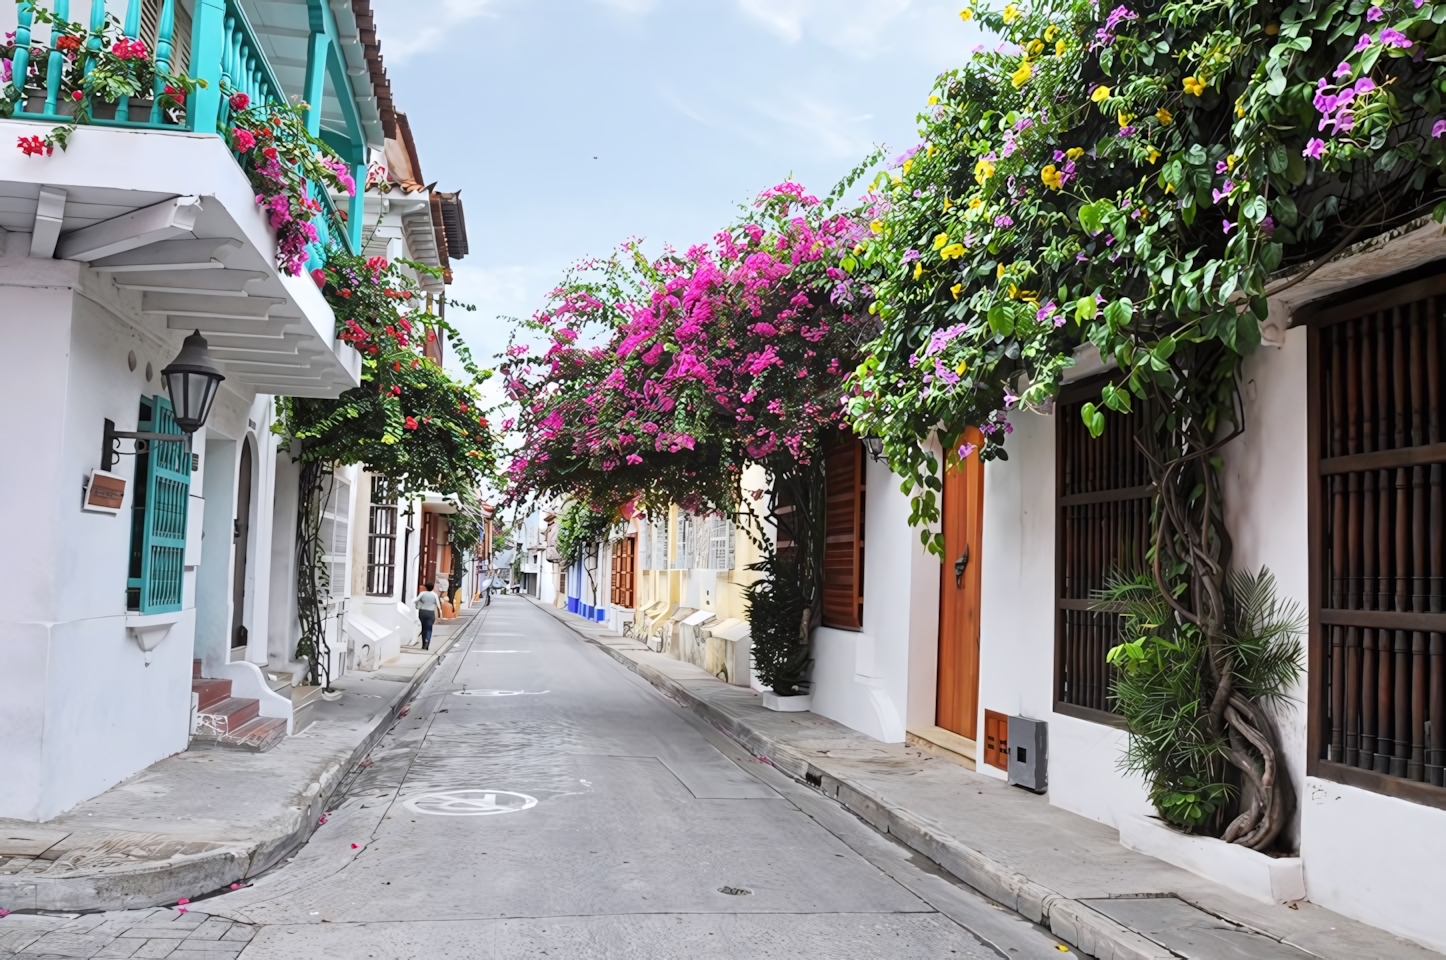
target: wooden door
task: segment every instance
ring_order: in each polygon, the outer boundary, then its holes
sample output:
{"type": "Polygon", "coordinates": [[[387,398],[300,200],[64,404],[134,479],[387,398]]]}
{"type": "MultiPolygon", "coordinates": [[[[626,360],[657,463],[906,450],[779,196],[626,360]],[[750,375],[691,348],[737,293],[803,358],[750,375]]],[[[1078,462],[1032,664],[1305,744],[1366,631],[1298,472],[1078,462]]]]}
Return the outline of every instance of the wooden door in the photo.
{"type": "Polygon", "coordinates": [[[235,547],[233,575],[231,648],[244,648],[247,644],[247,630],[243,623],[246,579],[248,560],[249,522],[251,509],[253,460],[250,442],[243,439],[238,478],[238,489],[235,518],[233,522],[233,538],[235,547]]]}
{"type": "MultiPolygon", "coordinates": [[[[942,525],[945,541],[945,559],[941,573],[937,713],[936,725],[971,740],[976,739],[980,621],[981,549],[983,511],[983,466],[976,451],[961,463],[952,457],[945,476],[942,513],[942,525]]],[[[977,447],[982,445],[982,436],[973,427],[966,432],[965,441],[977,447]]]]}

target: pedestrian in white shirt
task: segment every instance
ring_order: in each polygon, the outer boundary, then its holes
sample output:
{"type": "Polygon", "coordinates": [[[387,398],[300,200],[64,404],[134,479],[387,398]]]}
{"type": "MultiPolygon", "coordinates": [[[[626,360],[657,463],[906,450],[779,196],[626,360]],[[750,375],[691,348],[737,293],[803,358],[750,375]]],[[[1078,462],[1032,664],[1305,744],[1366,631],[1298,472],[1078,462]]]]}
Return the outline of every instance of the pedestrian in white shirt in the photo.
{"type": "Polygon", "coordinates": [[[431,642],[433,629],[440,603],[440,597],[434,591],[434,583],[426,582],[424,591],[418,594],[415,599],[414,604],[418,612],[422,634],[422,647],[424,651],[428,650],[431,642]]]}

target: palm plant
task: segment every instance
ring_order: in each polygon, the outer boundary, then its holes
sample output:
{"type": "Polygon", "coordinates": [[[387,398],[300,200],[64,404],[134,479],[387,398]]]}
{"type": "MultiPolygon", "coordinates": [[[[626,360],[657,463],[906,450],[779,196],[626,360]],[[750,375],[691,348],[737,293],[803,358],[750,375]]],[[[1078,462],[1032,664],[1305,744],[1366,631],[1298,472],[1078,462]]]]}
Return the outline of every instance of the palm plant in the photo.
{"type": "Polygon", "coordinates": [[[1145,777],[1152,803],[1164,820],[1188,831],[1216,834],[1228,842],[1238,840],[1246,829],[1261,822],[1284,823],[1295,799],[1285,772],[1279,768],[1273,721],[1261,705],[1279,703],[1300,674],[1303,615],[1296,603],[1279,598],[1273,575],[1264,567],[1256,573],[1233,571],[1226,579],[1224,594],[1224,643],[1214,649],[1230,662],[1210,664],[1211,646],[1199,626],[1180,615],[1149,572],[1117,576],[1096,596],[1101,608],[1120,613],[1122,641],[1109,652],[1108,661],[1117,669],[1111,694],[1131,734],[1121,768],[1145,777]],[[1208,722],[1220,675],[1234,678],[1226,708],[1248,722],[1223,726],[1208,722]],[[1224,815],[1235,787],[1225,779],[1230,768],[1240,770],[1248,789],[1248,806],[1226,824],[1224,815]],[[1263,743],[1246,742],[1242,729],[1264,739],[1263,743]]]}

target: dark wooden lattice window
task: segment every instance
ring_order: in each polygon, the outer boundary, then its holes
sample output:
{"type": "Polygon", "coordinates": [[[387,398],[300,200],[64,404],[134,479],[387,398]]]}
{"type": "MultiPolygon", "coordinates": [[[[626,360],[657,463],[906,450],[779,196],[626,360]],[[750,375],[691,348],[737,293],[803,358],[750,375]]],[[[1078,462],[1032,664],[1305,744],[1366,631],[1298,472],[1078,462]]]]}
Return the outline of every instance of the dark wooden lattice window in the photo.
{"type": "Polygon", "coordinates": [[[614,544],[612,548],[610,601],[613,605],[629,609],[634,607],[637,535],[631,534],[614,544]]]}
{"type": "Polygon", "coordinates": [[[397,522],[397,495],[395,486],[386,476],[374,475],[371,479],[371,500],[369,509],[368,538],[367,594],[373,596],[391,596],[394,590],[395,575],[397,522]]]}
{"type": "Polygon", "coordinates": [[[1098,438],[1092,438],[1079,412],[1085,402],[1098,402],[1101,381],[1094,380],[1063,390],[1056,415],[1057,460],[1055,711],[1098,722],[1120,723],[1109,693],[1113,670],[1106,662],[1108,650],[1119,642],[1120,618],[1116,612],[1098,609],[1093,596],[1112,576],[1142,570],[1149,544],[1152,488],[1146,461],[1135,439],[1137,431],[1148,428],[1148,417],[1139,407],[1129,416],[1106,410],[1106,431],[1098,438]]]}
{"type": "Polygon", "coordinates": [[[1446,278],[1440,277],[1395,285],[1380,294],[1324,309],[1311,319],[1311,458],[1318,471],[1311,495],[1311,556],[1310,753],[1312,774],[1444,807],[1443,767],[1446,762],[1446,614],[1443,603],[1446,447],[1442,435],[1446,334],[1446,278]]]}
{"type": "Polygon", "coordinates": [[[834,628],[857,630],[862,629],[864,553],[864,522],[865,494],[863,445],[859,440],[851,438],[826,454],[823,578],[823,624],[834,628]]]}

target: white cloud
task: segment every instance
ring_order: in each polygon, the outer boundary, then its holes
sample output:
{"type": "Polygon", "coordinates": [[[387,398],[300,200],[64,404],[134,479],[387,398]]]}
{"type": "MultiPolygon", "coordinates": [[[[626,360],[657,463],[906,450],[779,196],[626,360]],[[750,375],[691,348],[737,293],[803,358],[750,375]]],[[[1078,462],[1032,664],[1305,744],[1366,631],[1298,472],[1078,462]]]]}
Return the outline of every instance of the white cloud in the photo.
{"type": "Polygon", "coordinates": [[[913,0],[737,0],[743,12],[788,42],[795,43],[807,37],[866,59],[875,52],[888,28],[914,7],[913,0]]]}
{"type": "Polygon", "coordinates": [[[613,9],[627,15],[640,15],[649,13],[658,6],[656,0],[593,0],[591,1],[613,9]]]}
{"type": "Polygon", "coordinates": [[[390,61],[401,63],[419,53],[437,50],[445,46],[445,38],[461,23],[485,16],[497,16],[495,9],[502,0],[381,0],[374,5],[384,55],[390,61]]]}

